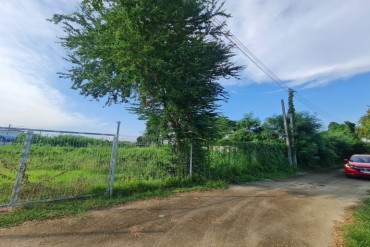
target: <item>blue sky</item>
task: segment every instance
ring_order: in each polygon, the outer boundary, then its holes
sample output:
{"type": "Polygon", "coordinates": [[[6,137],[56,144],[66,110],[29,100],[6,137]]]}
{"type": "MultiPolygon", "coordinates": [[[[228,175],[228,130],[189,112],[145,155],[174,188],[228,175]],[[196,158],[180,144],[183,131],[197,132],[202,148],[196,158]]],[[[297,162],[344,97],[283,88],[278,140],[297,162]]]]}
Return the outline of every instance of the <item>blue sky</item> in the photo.
{"type": "MultiPolygon", "coordinates": [[[[318,111],[318,117],[326,124],[332,121],[348,121],[356,122],[365,113],[370,102],[370,48],[370,1],[362,0],[353,1],[337,0],[315,1],[307,0],[227,0],[225,7],[233,16],[228,22],[230,30],[276,74],[304,97],[331,115],[318,111]]],[[[75,9],[78,1],[68,0],[0,0],[0,127],[9,125],[36,128],[104,132],[114,132],[116,120],[122,122],[122,135],[138,136],[145,128],[144,122],[138,121],[136,116],[128,113],[123,104],[103,108],[104,102],[95,102],[83,97],[76,91],[70,89],[71,83],[67,80],[58,78],[57,74],[70,66],[62,59],[66,53],[57,42],[57,36],[64,36],[60,27],[46,21],[54,13],[66,13],[75,9]]],[[[280,100],[287,97],[286,92],[282,90],[249,61],[236,50],[235,62],[248,66],[241,73],[241,79],[221,82],[230,93],[229,102],[221,105],[220,112],[232,119],[239,119],[246,113],[252,112],[262,120],[270,116],[281,112],[280,100]]],[[[300,103],[296,102],[297,110],[312,111],[300,103]]]]}

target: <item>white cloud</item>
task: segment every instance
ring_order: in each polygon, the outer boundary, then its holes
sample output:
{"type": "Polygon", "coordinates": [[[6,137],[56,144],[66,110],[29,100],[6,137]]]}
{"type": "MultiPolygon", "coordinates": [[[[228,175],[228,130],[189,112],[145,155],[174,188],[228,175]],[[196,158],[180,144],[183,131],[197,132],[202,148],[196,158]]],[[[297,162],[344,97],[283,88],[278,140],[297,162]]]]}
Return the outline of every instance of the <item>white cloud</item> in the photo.
{"type": "MultiPolygon", "coordinates": [[[[313,1],[309,0],[228,0],[226,6],[228,10],[233,16],[229,21],[231,31],[282,79],[297,87],[310,87],[321,86],[340,78],[346,78],[364,72],[370,71],[370,48],[370,1],[353,0],[349,1],[340,0],[313,1]]],[[[106,124],[102,121],[87,116],[77,111],[77,102],[70,102],[68,96],[58,90],[55,84],[55,73],[68,67],[62,59],[64,51],[57,42],[56,36],[63,36],[61,28],[45,20],[55,13],[64,13],[73,11],[78,1],[64,0],[20,0],[16,1],[0,0],[0,127],[9,124],[43,128],[72,128],[89,125],[100,126],[106,124]]],[[[264,83],[269,79],[243,56],[235,58],[242,64],[248,65],[243,74],[243,80],[223,81],[224,85],[254,83],[264,83]]]]}
{"type": "MultiPolygon", "coordinates": [[[[370,50],[368,46],[370,42],[370,1],[354,0],[350,1],[342,0],[330,0],[322,1],[302,0],[298,1],[294,0],[229,0],[226,4],[226,10],[234,16],[228,20],[229,26],[233,34],[237,37],[262,61],[281,79],[288,82],[293,86],[310,87],[323,85],[338,79],[350,77],[357,74],[370,71],[370,50]]],[[[249,66],[243,73],[244,80],[230,82],[235,84],[256,83],[263,83],[270,80],[246,58],[241,55],[236,59],[249,66]]]]}
{"type": "Polygon", "coordinates": [[[101,126],[105,124],[101,121],[84,116],[83,114],[66,109],[68,98],[56,89],[51,79],[63,67],[63,51],[57,41],[56,36],[61,33],[60,28],[45,20],[51,17],[53,13],[73,10],[76,2],[72,1],[31,1],[27,0],[17,1],[10,1],[0,0],[0,74],[0,127],[8,124],[42,128],[74,128],[88,125],[101,126]]]}

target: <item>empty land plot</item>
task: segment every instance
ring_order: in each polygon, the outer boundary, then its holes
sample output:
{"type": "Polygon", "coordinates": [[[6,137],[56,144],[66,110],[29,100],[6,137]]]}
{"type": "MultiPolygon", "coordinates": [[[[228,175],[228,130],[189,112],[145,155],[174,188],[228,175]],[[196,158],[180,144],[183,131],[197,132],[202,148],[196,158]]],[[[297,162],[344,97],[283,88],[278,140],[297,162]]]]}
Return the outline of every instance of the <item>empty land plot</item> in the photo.
{"type": "Polygon", "coordinates": [[[28,222],[16,227],[0,229],[0,246],[138,246],[329,246],[333,244],[333,228],[336,222],[344,220],[344,209],[357,204],[367,193],[370,184],[370,180],[352,179],[345,178],[342,171],[335,171],[327,173],[308,174],[289,179],[279,180],[271,180],[239,186],[234,186],[226,190],[217,190],[205,192],[195,192],[179,194],[171,197],[133,202],[121,206],[87,213],[78,217],[68,217],[60,219],[35,222],[28,222]]]}

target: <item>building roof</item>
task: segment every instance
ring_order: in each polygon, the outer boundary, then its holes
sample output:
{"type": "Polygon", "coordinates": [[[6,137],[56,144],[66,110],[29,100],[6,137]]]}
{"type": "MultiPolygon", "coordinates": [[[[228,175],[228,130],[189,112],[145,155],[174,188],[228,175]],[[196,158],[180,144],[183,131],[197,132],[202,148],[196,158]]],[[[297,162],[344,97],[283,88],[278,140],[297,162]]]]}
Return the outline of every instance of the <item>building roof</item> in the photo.
{"type": "Polygon", "coordinates": [[[3,141],[10,141],[16,139],[17,133],[18,132],[12,131],[0,131],[0,139],[3,141]]]}

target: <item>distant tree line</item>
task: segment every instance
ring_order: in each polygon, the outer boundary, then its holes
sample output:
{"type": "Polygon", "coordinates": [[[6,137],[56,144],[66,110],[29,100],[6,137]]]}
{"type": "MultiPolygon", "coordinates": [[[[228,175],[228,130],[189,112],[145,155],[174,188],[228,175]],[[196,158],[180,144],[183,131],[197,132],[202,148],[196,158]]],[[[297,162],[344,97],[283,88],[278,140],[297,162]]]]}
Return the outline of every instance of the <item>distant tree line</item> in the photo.
{"type": "MultiPolygon", "coordinates": [[[[356,153],[366,153],[370,152],[370,144],[362,140],[362,138],[369,139],[370,110],[359,120],[358,125],[352,122],[346,121],[342,123],[331,122],[325,130],[319,118],[315,115],[310,114],[307,112],[299,112],[295,113],[295,145],[299,165],[303,167],[329,166],[341,162],[345,158],[349,158],[350,155],[356,153]]],[[[247,113],[241,120],[234,121],[222,116],[218,118],[219,132],[219,136],[221,140],[231,140],[237,142],[255,142],[259,141],[266,142],[284,143],[285,137],[282,115],[275,115],[268,118],[263,122],[259,119],[253,116],[253,113],[247,113]]]]}
{"type": "MultiPolygon", "coordinates": [[[[262,122],[251,114],[247,114],[237,122],[221,116],[217,112],[219,102],[228,100],[228,93],[218,80],[237,76],[243,67],[235,64],[232,59],[235,55],[233,51],[234,45],[222,39],[226,19],[231,16],[223,8],[223,3],[216,0],[154,0],[85,0],[80,2],[76,11],[66,14],[54,14],[50,21],[61,25],[65,35],[60,38],[60,42],[67,52],[66,60],[70,62],[70,67],[59,75],[72,81],[72,89],[78,90],[81,95],[105,101],[107,105],[118,103],[127,103],[130,111],[138,115],[140,119],[148,121],[144,137],[163,138],[168,140],[179,157],[188,155],[188,143],[194,143],[193,147],[198,155],[203,152],[202,143],[225,139],[241,142],[260,141],[275,143],[283,142],[285,136],[281,115],[275,115],[262,122]],[[218,17],[221,21],[214,23],[218,17]]],[[[294,114],[296,142],[294,146],[296,150],[299,164],[305,166],[328,165],[354,152],[362,152],[366,146],[359,138],[369,138],[369,112],[360,120],[358,128],[349,122],[342,124],[332,123],[327,131],[323,131],[321,122],[316,116],[302,112],[294,113],[293,94],[290,90],[288,113],[294,114]]]]}
{"type": "MultiPolygon", "coordinates": [[[[301,167],[325,167],[339,164],[346,158],[355,153],[366,153],[370,152],[370,144],[360,139],[365,138],[369,139],[370,113],[369,109],[366,114],[358,120],[358,125],[349,121],[342,123],[331,122],[325,130],[320,119],[315,115],[305,112],[296,112],[294,120],[295,122],[295,146],[297,153],[298,165],[301,167]]],[[[218,140],[241,143],[246,142],[285,143],[285,135],[282,115],[274,115],[262,121],[251,113],[246,113],[240,120],[231,120],[225,116],[218,116],[216,123],[216,131],[218,140]]],[[[154,131],[155,127],[148,122],[146,132],[143,136],[158,137],[158,132],[154,131]]]]}

